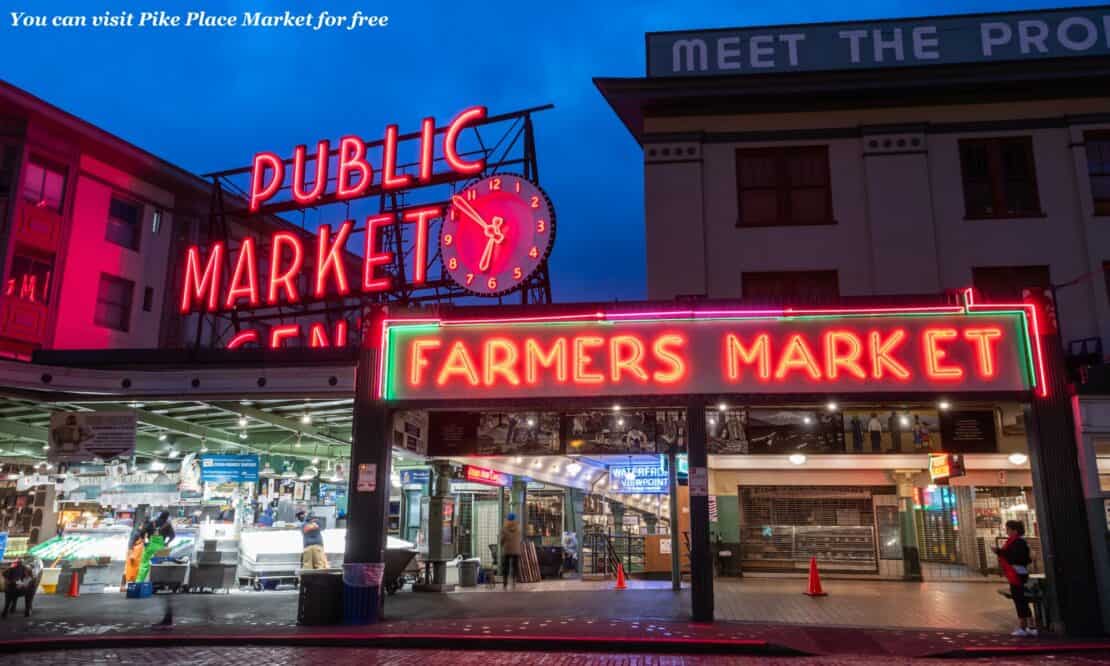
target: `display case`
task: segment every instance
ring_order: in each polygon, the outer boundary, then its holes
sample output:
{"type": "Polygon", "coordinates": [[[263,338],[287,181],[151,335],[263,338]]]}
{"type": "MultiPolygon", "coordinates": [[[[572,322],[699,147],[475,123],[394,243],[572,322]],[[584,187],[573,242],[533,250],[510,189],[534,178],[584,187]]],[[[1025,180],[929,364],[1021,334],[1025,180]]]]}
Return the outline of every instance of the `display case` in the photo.
{"type": "Polygon", "coordinates": [[[55,562],[79,560],[106,560],[123,562],[126,558],[131,527],[122,526],[101,528],[68,530],[62,535],[54,537],[29,549],[29,554],[42,560],[46,566],[55,566],[55,562]]]}
{"type": "Polygon", "coordinates": [[[878,573],[877,551],[873,526],[774,526],[745,527],[741,528],[741,552],[742,566],[747,569],[771,571],[803,571],[808,568],[810,557],[815,558],[823,571],[853,573],[878,573]]]}
{"type": "MultiPolygon", "coordinates": [[[[237,577],[260,589],[268,581],[293,580],[300,566],[303,547],[302,531],[295,527],[277,528],[247,528],[240,531],[239,540],[239,567],[237,577]]],[[[322,529],[325,553],[330,568],[338,568],[342,565],[346,543],[346,528],[322,529]]]]}

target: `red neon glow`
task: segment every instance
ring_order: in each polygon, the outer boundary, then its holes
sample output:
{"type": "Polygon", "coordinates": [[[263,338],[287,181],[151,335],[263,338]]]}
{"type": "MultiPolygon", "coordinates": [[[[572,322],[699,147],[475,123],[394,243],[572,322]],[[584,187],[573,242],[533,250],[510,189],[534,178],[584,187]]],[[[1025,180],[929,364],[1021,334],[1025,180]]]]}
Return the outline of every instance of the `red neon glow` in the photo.
{"type": "Polygon", "coordinates": [[[997,373],[995,361],[995,349],[993,344],[1002,338],[1002,332],[1000,328],[995,327],[966,329],[963,336],[976,344],[976,350],[977,366],[980,377],[993,378],[997,373]]]}
{"type": "Polygon", "coordinates": [[[923,335],[926,373],[930,378],[940,380],[956,380],[964,377],[964,370],[958,366],[943,363],[944,359],[948,357],[949,353],[939,345],[943,342],[955,340],[960,336],[955,328],[931,328],[924,330],[923,335]]]}
{"type": "Polygon", "coordinates": [[[575,384],[602,384],[606,378],[603,373],[589,370],[594,358],[589,354],[589,350],[602,347],[605,342],[604,338],[596,336],[582,336],[574,338],[573,347],[574,352],[573,373],[573,380],[575,384]]]}
{"type": "Polygon", "coordinates": [[[439,385],[445,385],[455,376],[461,377],[472,386],[479,386],[480,380],[474,362],[465,344],[460,341],[452,345],[447,358],[436,380],[439,385]]]}
{"type": "Polygon", "coordinates": [[[895,378],[904,380],[910,378],[911,374],[907,368],[893,357],[894,351],[904,343],[907,337],[906,331],[902,329],[896,329],[884,340],[881,333],[873,330],[869,335],[872,375],[873,379],[882,379],[888,370],[895,378]]]}
{"type": "Polygon", "coordinates": [[[347,220],[342,223],[334,242],[329,244],[330,226],[326,224],[320,226],[318,233],[316,270],[315,297],[322,300],[327,294],[327,286],[329,275],[334,277],[336,294],[346,297],[350,292],[345,263],[341,260],[343,252],[354,224],[352,220],[347,220]]]}
{"type": "Polygon", "coordinates": [[[270,342],[271,349],[280,349],[284,340],[300,336],[300,324],[288,324],[276,326],[271,329],[270,342]]]}
{"type": "Polygon", "coordinates": [[[451,169],[460,174],[471,175],[479,173],[485,168],[485,157],[470,161],[465,160],[459,155],[457,146],[459,135],[467,126],[485,119],[487,114],[485,106],[476,106],[465,110],[456,116],[451,122],[446,131],[444,141],[444,157],[451,169]]]}
{"type": "Polygon", "coordinates": [[[1047,378],[1044,362],[1042,338],[1039,326],[1039,313],[1035,304],[1022,302],[1018,304],[996,303],[980,305],[975,302],[975,294],[973,288],[965,288],[964,293],[965,303],[968,311],[976,310],[988,312],[994,310],[1022,310],[1026,312],[1026,327],[1032,329],[1030,337],[1034,351],[1035,373],[1035,381],[1037,388],[1037,394],[1041,397],[1046,397],[1048,393],[1047,378]]]}
{"type": "Polygon", "coordinates": [[[826,374],[831,381],[838,378],[842,369],[859,379],[865,379],[867,375],[860,363],[863,352],[863,345],[858,335],[850,331],[836,330],[824,333],[826,374]]]}
{"type": "Polygon", "coordinates": [[[339,151],[339,166],[336,190],[336,197],[341,200],[362,196],[371,185],[373,180],[373,169],[365,159],[367,149],[365,144],[358,136],[345,136],[341,139],[339,151]],[[359,178],[356,184],[351,184],[350,179],[353,174],[358,174],[359,178]]]}
{"type": "Polygon", "coordinates": [[[622,375],[629,374],[640,382],[649,382],[649,376],[643,366],[645,352],[643,340],[633,335],[617,335],[610,338],[610,368],[611,380],[616,383],[621,381],[622,375]]]}
{"type": "Polygon", "coordinates": [[[821,372],[819,366],[814,359],[813,353],[800,334],[794,334],[788,340],[785,351],[781,357],[775,372],[776,379],[784,379],[792,370],[804,370],[812,379],[817,380],[821,379],[821,372]]]}
{"type": "Polygon", "coordinates": [[[246,297],[251,307],[257,307],[261,303],[259,293],[255,247],[254,238],[248,237],[242,240],[236,264],[225,302],[225,308],[230,309],[235,307],[238,299],[246,297]],[[245,277],[247,284],[242,284],[245,277]]]}
{"type": "Polygon", "coordinates": [[[679,334],[671,333],[662,335],[653,344],[653,352],[657,359],[667,366],[667,369],[655,371],[653,375],[654,381],[663,384],[677,384],[687,377],[687,366],[682,356],[683,349],[686,345],[686,338],[679,334]]]}
{"type": "Polygon", "coordinates": [[[237,349],[248,343],[258,343],[260,339],[259,332],[253,328],[239,333],[229,341],[226,348],[230,350],[237,349]]]}
{"type": "Polygon", "coordinates": [[[412,284],[419,285],[426,282],[428,246],[428,229],[430,220],[442,217],[443,213],[441,208],[434,206],[405,211],[403,215],[404,221],[414,223],[416,227],[413,252],[414,258],[412,284]]]}
{"type": "Polygon", "coordinates": [[[348,322],[344,319],[339,319],[335,325],[335,346],[345,346],[347,342],[348,332],[348,322]]]}
{"type": "Polygon", "coordinates": [[[251,212],[255,212],[259,210],[263,202],[273,197],[280,189],[284,179],[284,167],[282,159],[276,154],[272,152],[261,152],[256,154],[252,163],[249,207],[251,212]],[[273,173],[268,181],[264,182],[267,169],[273,173]]]}
{"type": "Polygon", "coordinates": [[[407,174],[396,175],[397,161],[398,125],[392,124],[386,127],[383,145],[382,188],[386,190],[400,189],[410,186],[413,180],[412,176],[407,174]]]}
{"type": "Polygon", "coordinates": [[[520,385],[520,378],[515,368],[519,355],[516,345],[511,340],[503,338],[492,338],[485,341],[483,359],[483,378],[485,386],[493,386],[498,377],[503,377],[509,385],[520,385]]]}
{"type": "Polygon", "coordinates": [[[745,347],[739,337],[733,334],[727,334],[725,343],[726,347],[725,352],[727,371],[727,377],[732,381],[738,381],[741,377],[740,363],[749,364],[757,363],[757,376],[760,381],[768,381],[771,377],[770,344],[770,338],[768,334],[757,335],[750,347],[745,347]]]}
{"type": "Polygon", "coordinates": [[[270,278],[267,302],[270,305],[278,305],[279,291],[284,291],[286,299],[289,303],[297,303],[301,300],[295,279],[302,269],[304,258],[304,249],[300,238],[291,232],[282,231],[274,234],[272,238],[270,278]],[[289,266],[282,272],[281,267],[285,247],[290,249],[293,259],[289,266]]]}
{"type": "Polygon", "coordinates": [[[375,271],[376,267],[390,264],[394,258],[393,252],[378,250],[378,241],[381,234],[381,229],[393,223],[394,219],[392,214],[381,215],[368,217],[366,221],[367,228],[365,236],[363,283],[362,289],[366,292],[371,292],[388,290],[392,285],[391,277],[387,275],[375,278],[375,271]]]}
{"type": "Polygon", "coordinates": [[[421,127],[419,170],[418,179],[420,183],[426,184],[431,182],[433,174],[434,162],[434,145],[435,125],[434,118],[429,117],[423,119],[421,127]]]}
{"type": "Polygon", "coordinates": [[[218,307],[218,293],[221,282],[222,260],[225,247],[223,242],[219,241],[212,243],[206,265],[202,275],[200,268],[200,249],[196,246],[189,247],[187,251],[185,272],[180,312],[184,314],[189,312],[195,299],[206,303],[208,311],[216,311],[218,307]]]}
{"type": "Polygon", "coordinates": [[[309,332],[310,348],[324,348],[331,347],[324,324],[319,322],[313,322],[309,332]]]}
{"type": "Polygon", "coordinates": [[[437,339],[416,339],[411,343],[410,352],[411,356],[409,365],[410,367],[409,384],[413,386],[420,386],[423,382],[423,370],[428,367],[430,363],[426,357],[425,352],[438,349],[442,346],[442,342],[437,339]]]}
{"type": "Polygon", "coordinates": [[[556,339],[545,353],[541,345],[537,340],[530,338],[525,340],[524,353],[525,382],[534,386],[538,381],[538,371],[539,367],[554,368],[556,382],[565,383],[568,375],[567,362],[567,342],[566,338],[561,337],[556,339]]]}
{"type": "Polygon", "coordinates": [[[293,163],[294,170],[291,188],[293,200],[302,205],[309,205],[313,203],[323,195],[327,184],[327,176],[330,148],[330,143],[326,140],[322,140],[317,143],[315,162],[315,172],[312,190],[305,190],[305,178],[307,155],[307,146],[299,145],[294,148],[293,163]]]}
{"type": "Polygon", "coordinates": [[[464,465],[464,476],[466,481],[480,484],[496,486],[509,486],[512,482],[511,476],[505,474],[494,470],[470,465],[464,465]]]}

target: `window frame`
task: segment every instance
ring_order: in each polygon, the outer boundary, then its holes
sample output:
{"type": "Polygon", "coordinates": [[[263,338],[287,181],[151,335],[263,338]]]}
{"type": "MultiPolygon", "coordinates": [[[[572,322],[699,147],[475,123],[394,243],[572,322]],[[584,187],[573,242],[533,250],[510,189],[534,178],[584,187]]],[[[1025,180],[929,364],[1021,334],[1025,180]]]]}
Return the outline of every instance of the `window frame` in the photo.
{"type": "Polygon", "coordinates": [[[838,269],[815,269],[811,270],[753,271],[741,271],[741,285],[742,299],[746,301],[776,303],[835,302],[841,298],[838,269]],[[793,278],[788,282],[794,286],[793,294],[787,294],[771,296],[749,293],[749,284],[766,279],[771,279],[781,284],[783,278],[788,277],[793,278]],[[797,288],[800,276],[806,276],[812,278],[811,284],[817,284],[821,282],[820,278],[831,278],[830,284],[833,288],[828,296],[817,297],[811,296],[802,296],[797,288]]]}
{"type": "Polygon", "coordinates": [[[1052,288],[1051,264],[1030,264],[1028,265],[979,266],[971,266],[973,287],[983,295],[986,300],[1003,301],[1020,300],[1020,290],[1031,288],[1052,288]],[[1015,292],[1010,294],[987,293],[981,286],[982,280],[976,280],[977,274],[985,278],[989,275],[1001,276],[996,282],[1016,286],[1015,292]],[[1040,283],[1022,283],[1018,278],[1018,273],[1024,271],[1032,271],[1043,272],[1044,280],[1037,281],[1040,283]]]}
{"type": "Polygon", "coordinates": [[[101,272],[95,301],[93,323],[98,326],[125,333],[130,332],[130,325],[133,312],[135,282],[123,277],[101,272]],[[129,287],[126,304],[106,301],[102,298],[102,286],[107,282],[126,283],[129,287]],[[121,327],[114,322],[107,321],[100,316],[100,307],[102,302],[109,305],[122,307],[125,311],[125,317],[121,327]]]}
{"type": "Polygon", "coordinates": [[[69,183],[69,169],[62,164],[32,153],[21,170],[19,184],[19,198],[29,205],[44,208],[60,215],[65,212],[66,194],[69,183]],[[45,186],[47,174],[52,171],[60,174],[62,179],[61,193],[57,207],[44,207],[40,205],[44,202],[45,186]],[[29,169],[33,166],[43,169],[43,177],[39,185],[40,189],[40,195],[38,201],[33,201],[25,196],[25,184],[29,169]]]}
{"type": "Polygon", "coordinates": [[[143,226],[145,214],[145,206],[137,200],[124,194],[113,191],[110,196],[105,229],[105,241],[120,247],[139,252],[141,247],[143,236],[143,226]],[[127,245],[119,242],[111,236],[112,222],[115,218],[112,213],[112,203],[117,200],[124,204],[136,207],[138,211],[138,218],[133,226],[134,232],[134,245],[127,245]]]}
{"type": "Polygon", "coordinates": [[[1110,129],[1084,131],[1084,157],[1086,161],[1087,168],[1086,172],[1090,194],[1092,217],[1110,217],[1110,198],[1102,199],[1096,199],[1092,181],[1092,177],[1110,177],[1110,171],[1098,174],[1092,173],[1090,157],[1087,146],[1093,141],[1104,142],[1110,147],[1110,129]],[[1104,201],[1104,211],[1099,211],[1099,201],[1104,201]]]}
{"type": "Polygon", "coordinates": [[[968,137],[958,139],[957,152],[960,166],[961,186],[965,220],[1025,219],[1046,217],[1039,193],[1039,182],[1037,177],[1035,151],[1032,135],[1010,135],[993,137],[968,137]],[[1002,145],[1010,142],[1022,144],[1031,179],[1032,193],[1034,209],[1017,211],[1012,213],[1006,210],[1007,183],[1010,182],[1003,166],[1002,145]],[[966,148],[974,145],[984,145],[987,151],[988,169],[988,180],[991,191],[991,201],[994,212],[988,213],[971,210],[968,198],[968,167],[965,152],[966,148]]]}
{"type": "Polygon", "coordinates": [[[832,204],[832,186],[829,147],[826,143],[806,145],[774,146],[747,148],[739,147],[735,149],[734,158],[735,179],[737,202],[737,228],[824,226],[837,225],[832,204]],[[824,167],[824,195],[825,216],[823,220],[795,220],[791,210],[790,195],[796,190],[817,189],[805,187],[792,187],[790,183],[790,157],[807,153],[820,153],[824,167]],[[775,166],[775,187],[777,207],[776,219],[772,222],[744,222],[743,197],[745,191],[766,190],[770,188],[743,188],[742,183],[742,162],[745,157],[756,158],[773,158],[775,166]]]}
{"type": "Polygon", "coordinates": [[[34,248],[17,243],[14,247],[8,269],[8,273],[4,285],[4,292],[6,297],[24,302],[45,306],[49,306],[52,301],[56,265],[56,256],[34,248]],[[46,284],[42,286],[43,300],[29,300],[23,299],[21,285],[17,290],[16,285],[12,282],[13,294],[7,294],[8,282],[16,280],[17,262],[29,262],[32,270],[36,264],[47,268],[47,275],[46,284]]]}

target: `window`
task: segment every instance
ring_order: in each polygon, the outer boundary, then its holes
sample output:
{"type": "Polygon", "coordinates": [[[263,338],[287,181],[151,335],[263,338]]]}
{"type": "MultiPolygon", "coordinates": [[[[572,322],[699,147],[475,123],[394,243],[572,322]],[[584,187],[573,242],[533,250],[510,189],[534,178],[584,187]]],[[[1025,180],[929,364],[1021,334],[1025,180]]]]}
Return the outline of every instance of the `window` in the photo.
{"type": "Polygon", "coordinates": [[[1049,266],[1013,266],[1011,267],[973,267],[973,285],[986,300],[1000,302],[1020,302],[1023,296],[1022,291],[1029,288],[1047,288],[1051,286],[1049,266]]]}
{"type": "Polygon", "coordinates": [[[151,230],[153,234],[157,235],[160,231],[162,219],[162,214],[163,214],[161,209],[155,209],[152,214],[152,219],[151,230]]]}
{"type": "Polygon", "coordinates": [[[35,252],[18,246],[12,258],[10,274],[4,288],[5,296],[25,301],[43,304],[48,304],[50,295],[54,260],[52,256],[35,252]]]}
{"type": "Polygon", "coordinates": [[[1085,138],[1088,172],[1095,215],[1110,215],[1110,132],[1087,132],[1085,138]]]}
{"type": "Polygon", "coordinates": [[[65,173],[64,169],[51,166],[32,158],[25,169],[22,192],[25,200],[39,207],[46,208],[61,213],[65,188],[65,173]]]}
{"type": "Polygon", "coordinates": [[[110,203],[106,235],[107,240],[120,246],[134,250],[139,250],[139,245],[142,215],[142,205],[114,196],[112,196],[110,203]]]}
{"type": "Polygon", "coordinates": [[[743,272],[742,277],[742,297],[747,300],[781,303],[831,302],[839,300],[838,273],[834,270],[828,271],[762,272],[743,272]]]}
{"type": "Polygon", "coordinates": [[[18,152],[16,146],[8,144],[0,144],[0,197],[6,197],[10,195],[11,187],[15,179],[18,162],[18,152]]]}
{"type": "Polygon", "coordinates": [[[144,288],[142,310],[146,312],[152,311],[153,303],[153,295],[154,291],[153,288],[148,286],[144,288]]]}
{"type": "Polygon", "coordinates": [[[1003,218],[1042,216],[1037,188],[1031,136],[1002,138],[963,140],[959,142],[966,217],[971,218],[1003,218]]]}
{"type": "Polygon", "coordinates": [[[764,149],[740,149],[736,151],[736,163],[739,204],[738,226],[817,225],[835,223],[832,217],[828,151],[826,146],[808,146],[764,149]]]}
{"type": "Polygon", "coordinates": [[[134,282],[126,279],[102,273],[100,278],[94,322],[98,325],[126,332],[129,328],[131,310],[134,286],[134,282]]]}

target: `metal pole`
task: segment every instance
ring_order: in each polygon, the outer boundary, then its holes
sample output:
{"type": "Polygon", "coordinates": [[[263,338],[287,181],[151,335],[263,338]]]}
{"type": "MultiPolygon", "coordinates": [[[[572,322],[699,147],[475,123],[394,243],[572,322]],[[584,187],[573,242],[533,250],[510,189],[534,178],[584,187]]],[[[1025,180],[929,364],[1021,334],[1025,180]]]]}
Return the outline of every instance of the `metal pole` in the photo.
{"type": "Polygon", "coordinates": [[[681,561],[678,528],[678,521],[677,464],[676,445],[672,445],[668,455],[669,471],[668,475],[670,489],[669,500],[671,559],[672,590],[681,590],[681,561]]]}

